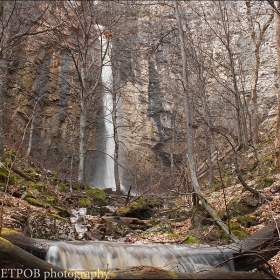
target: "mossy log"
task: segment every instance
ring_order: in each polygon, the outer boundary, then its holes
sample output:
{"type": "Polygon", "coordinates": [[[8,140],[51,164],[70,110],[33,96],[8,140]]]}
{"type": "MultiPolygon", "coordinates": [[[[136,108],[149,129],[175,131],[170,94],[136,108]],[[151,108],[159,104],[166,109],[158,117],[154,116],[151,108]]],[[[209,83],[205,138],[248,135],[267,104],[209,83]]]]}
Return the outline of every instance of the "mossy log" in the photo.
{"type": "Polygon", "coordinates": [[[22,249],[43,260],[44,260],[49,247],[45,242],[41,243],[32,238],[29,237],[19,233],[14,230],[5,228],[3,228],[1,233],[1,237],[4,238],[22,249]]]}
{"type": "MultiPolygon", "coordinates": [[[[23,272],[28,270],[28,276],[29,276],[36,271],[36,275],[40,275],[40,279],[43,279],[43,275],[51,275],[50,273],[56,274],[60,273],[60,275],[65,275],[64,270],[46,262],[25,251],[19,247],[13,244],[5,238],[0,237],[0,266],[2,275],[5,278],[17,278],[16,275],[12,276],[11,273],[16,273],[21,271],[23,272]],[[16,268],[16,271],[11,271],[16,268]]],[[[23,277],[22,272],[18,278],[26,279],[31,277],[23,277]]],[[[67,278],[67,273],[65,278],[64,276],[63,279],[67,278]]]]}

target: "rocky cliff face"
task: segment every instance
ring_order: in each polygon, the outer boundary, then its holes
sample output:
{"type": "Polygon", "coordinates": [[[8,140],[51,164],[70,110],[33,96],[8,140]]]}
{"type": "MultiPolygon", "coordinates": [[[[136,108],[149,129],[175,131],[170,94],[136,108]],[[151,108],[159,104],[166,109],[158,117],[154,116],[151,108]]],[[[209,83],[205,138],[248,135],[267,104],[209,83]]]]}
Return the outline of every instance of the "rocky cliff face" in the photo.
{"type": "MultiPolygon", "coordinates": [[[[174,18],[172,10],[159,6],[143,11],[136,10],[134,17],[128,18],[129,31],[113,38],[114,68],[114,80],[118,93],[118,130],[119,134],[123,184],[127,187],[131,185],[158,181],[157,170],[165,170],[168,175],[174,163],[181,164],[185,157],[185,142],[182,99],[182,86],[180,82],[180,55],[174,18]]],[[[27,42],[13,53],[13,58],[10,64],[10,76],[8,93],[5,99],[5,121],[6,143],[20,149],[25,153],[30,149],[30,155],[46,167],[69,177],[72,158],[74,177],[77,169],[78,160],[77,156],[80,108],[76,90],[77,78],[71,58],[68,53],[37,39],[29,38],[27,42]]],[[[261,52],[260,79],[258,85],[260,113],[260,120],[272,114],[276,104],[277,76],[276,49],[274,38],[275,29],[272,21],[264,36],[261,52]]],[[[253,64],[253,49],[249,34],[240,29],[237,25],[240,20],[231,24],[231,33],[232,47],[240,60],[236,60],[236,65],[245,72],[238,73],[240,90],[245,100],[251,93],[251,75],[253,64]]],[[[205,53],[220,62],[227,60],[221,41],[215,37],[205,22],[197,17],[193,11],[184,15],[189,18],[191,32],[197,41],[204,40],[201,44],[205,53]]],[[[227,94],[225,88],[220,86],[216,79],[205,71],[207,87],[206,92],[212,107],[212,115],[219,116],[212,120],[225,125],[235,133],[234,112],[226,104],[224,113],[219,115],[220,105],[224,103],[222,94],[227,94]],[[232,116],[231,121],[226,116],[232,116]]],[[[90,107],[87,125],[87,149],[103,149],[101,136],[104,131],[104,121],[102,117],[102,102],[101,90],[90,107]]],[[[199,111],[201,99],[198,93],[197,80],[193,79],[194,100],[193,98],[194,118],[198,120],[195,135],[198,139],[197,150],[201,152],[199,160],[205,161],[205,143],[203,139],[203,122],[199,111]]],[[[99,162],[103,159],[93,151],[88,151],[87,156],[86,171],[88,183],[93,181],[93,170],[98,168],[99,162]]],[[[228,79],[230,84],[230,78],[222,69],[219,75],[220,81],[228,79]]],[[[243,2],[239,11],[244,19],[246,13],[243,2]]]]}

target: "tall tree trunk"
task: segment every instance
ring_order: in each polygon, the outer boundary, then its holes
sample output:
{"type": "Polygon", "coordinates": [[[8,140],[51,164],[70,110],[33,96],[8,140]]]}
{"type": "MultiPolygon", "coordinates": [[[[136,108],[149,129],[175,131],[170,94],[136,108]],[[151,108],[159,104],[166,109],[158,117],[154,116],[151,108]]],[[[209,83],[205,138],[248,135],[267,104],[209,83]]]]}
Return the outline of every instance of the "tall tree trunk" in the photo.
{"type": "Polygon", "coordinates": [[[196,171],[196,167],[194,155],[194,145],[192,123],[192,119],[191,117],[192,113],[190,103],[190,94],[188,89],[189,83],[188,77],[187,58],[184,41],[184,34],[183,27],[179,11],[178,5],[178,1],[174,1],[175,14],[177,22],[179,34],[181,52],[183,68],[182,70],[183,78],[184,93],[183,94],[184,106],[185,122],[186,126],[187,150],[187,156],[190,174],[192,186],[193,186],[195,194],[198,196],[204,207],[215,221],[229,236],[233,241],[238,242],[238,239],[233,235],[231,233],[227,226],[224,224],[212,208],[208,203],[201,191],[197,177],[196,171]]]}
{"type": "Polygon", "coordinates": [[[4,100],[4,96],[6,89],[6,82],[7,66],[7,62],[4,58],[0,59],[0,161],[2,161],[2,158],[4,154],[4,147],[3,140],[4,136],[3,123],[3,117],[4,103],[3,105],[4,100]]]}
{"type": "MultiPolygon", "coordinates": [[[[280,88],[278,91],[278,101],[277,118],[276,122],[275,141],[275,156],[274,161],[275,167],[279,168],[280,166],[280,88]]],[[[277,51],[278,71],[278,79],[280,84],[280,16],[276,12],[274,16],[275,17],[276,35],[277,51]]],[[[280,10],[280,1],[275,1],[275,5],[278,10],[280,10]]]]}
{"type": "MultiPolygon", "coordinates": [[[[113,126],[114,136],[113,134],[115,147],[114,150],[114,175],[115,179],[116,191],[117,194],[121,194],[121,188],[119,170],[119,142],[118,135],[117,116],[117,93],[114,89],[112,95],[113,103],[113,107],[112,116],[113,126]]],[[[115,87],[114,85],[113,88],[115,87]]]]}

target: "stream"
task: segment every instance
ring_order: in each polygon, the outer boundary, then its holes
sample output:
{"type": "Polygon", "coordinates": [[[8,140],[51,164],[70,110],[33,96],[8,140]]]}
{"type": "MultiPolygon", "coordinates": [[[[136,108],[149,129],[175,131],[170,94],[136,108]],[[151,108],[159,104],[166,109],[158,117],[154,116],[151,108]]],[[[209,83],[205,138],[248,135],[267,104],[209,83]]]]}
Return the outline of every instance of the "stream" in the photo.
{"type": "Polygon", "coordinates": [[[59,267],[64,269],[75,270],[84,270],[88,271],[100,269],[102,270],[111,269],[122,269],[133,266],[150,266],[173,271],[179,273],[197,273],[205,271],[215,267],[223,268],[230,271],[234,271],[234,264],[232,260],[229,260],[234,252],[233,249],[222,247],[212,247],[194,248],[183,245],[157,244],[133,244],[103,241],[55,241],[57,242],[49,241],[48,243],[50,246],[46,256],[46,261],[59,267]]]}

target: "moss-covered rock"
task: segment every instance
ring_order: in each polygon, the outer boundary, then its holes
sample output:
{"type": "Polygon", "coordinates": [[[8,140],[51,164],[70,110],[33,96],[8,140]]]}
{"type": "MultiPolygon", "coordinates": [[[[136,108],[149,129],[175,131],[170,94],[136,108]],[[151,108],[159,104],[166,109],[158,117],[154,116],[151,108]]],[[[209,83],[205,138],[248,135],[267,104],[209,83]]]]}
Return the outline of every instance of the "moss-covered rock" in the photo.
{"type": "Polygon", "coordinates": [[[86,190],[86,193],[87,197],[94,205],[101,206],[107,205],[108,203],[107,199],[106,194],[103,190],[96,188],[90,188],[86,190]]]}
{"type": "Polygon", "coordinates": [[[120,207],[116,212],[116,215],[120,216],[129,217],[133,217],[143,219],[143,218],[146,219],[151,217],[152,215],[152,209],[149,205],[147,200],[143,197],[142,197],[137,200],[138,201],[133,201],[133,202],[125,206],[120,207]]]}
{"type": "Polygon", "coordinates": [[[256,207],[249,205],[247,205],[241,201],[240,202],[238,198],[234,198],[230,201],[229,202],[227,207],[227,211],[226,209],[221,210],[218,214],[221,219],[225,221],[233,217],[242,216],[252,213],[256,208],[256,207]],[[229,217],[228,215],[229,213],[229,217]]]}

